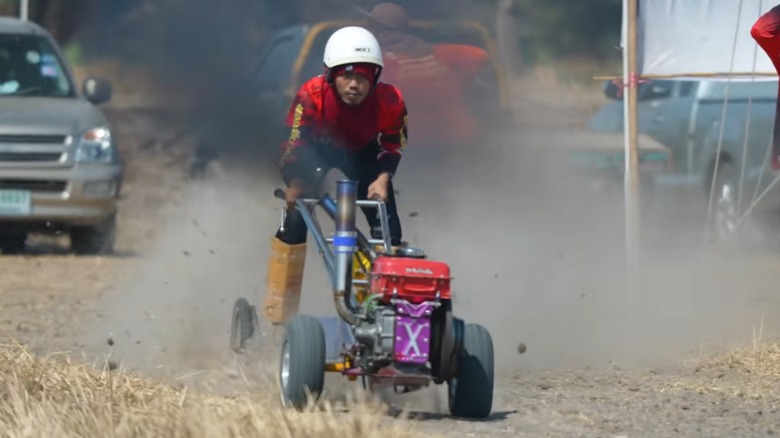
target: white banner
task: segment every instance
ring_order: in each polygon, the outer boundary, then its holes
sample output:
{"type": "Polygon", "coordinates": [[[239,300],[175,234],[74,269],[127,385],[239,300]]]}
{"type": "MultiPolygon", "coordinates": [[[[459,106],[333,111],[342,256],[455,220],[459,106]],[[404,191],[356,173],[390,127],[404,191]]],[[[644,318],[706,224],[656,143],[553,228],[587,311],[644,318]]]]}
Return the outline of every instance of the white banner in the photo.
{"type": "MultiPolygon", "coordinates": [[[[776,75],[776,71],[771,61],[750,35],[751,27],[761,15],[780,3],[780,0],[639,0],[639,15],[637,25],[637,49],[638,72],[643,75],[670,75],[675,76],[698,75],[718,75],[725,77],[730,74],[749,74],[754,73],[776,75]]],[[[621,45],[625,48],[625,34],[626,24],[624,21],[621,45]]],[[[777,80],[777,76],[768,79],[756,75],[755,80],[766,79],[777,80]]]]}

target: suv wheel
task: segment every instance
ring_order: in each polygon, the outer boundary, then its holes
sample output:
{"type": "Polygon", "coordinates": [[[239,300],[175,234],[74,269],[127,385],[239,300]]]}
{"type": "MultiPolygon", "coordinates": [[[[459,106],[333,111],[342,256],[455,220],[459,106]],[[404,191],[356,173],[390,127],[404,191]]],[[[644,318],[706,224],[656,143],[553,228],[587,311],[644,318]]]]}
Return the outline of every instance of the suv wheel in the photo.
{"type": "Polygon", "coordinates": [[[712,223],[713,241],[719,244],[729,244],[734,243],[738,240],[739,232],[736,225],[739,218],[739,212],[737,208],[737,193],[738,189],[737,182],[737,174],[733,166],[729,163],[722,163],[718,172],[714,189],[713,204],[713,214],[712,223]]]}
{"type": "Polygon", "coordinates": [[[81,227],[75,227],[70,230],[71,246],[72,250],[78,254],[87,254],[91,255],[112,253],[116,236],[116,212],[101,223],[95,226],[81,227]]]}
{"type": "Polygon", "coordinates": [[[5,232],[0,234],[0,248],[3,254],[18,254],[24,251],[26,246],[27,232],[5,232]]]}

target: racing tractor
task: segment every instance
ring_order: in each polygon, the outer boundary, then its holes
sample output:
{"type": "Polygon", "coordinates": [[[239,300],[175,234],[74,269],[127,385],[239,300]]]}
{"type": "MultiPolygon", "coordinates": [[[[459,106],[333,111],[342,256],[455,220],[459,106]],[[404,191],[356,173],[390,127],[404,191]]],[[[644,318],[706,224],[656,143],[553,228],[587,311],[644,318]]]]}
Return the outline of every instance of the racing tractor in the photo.
{"type": "MultiPolygon", "coordinates": [[[[337,316],[314,316],[297,313],[285,321],[278,375],[283,405],[303,410],[309,398],[317,399],[323,390],[325,372],[340,373],[353,382],[359,378],[368,391],[386,387],[405,393],[436,384],[448,384],[449,410],[454,417],[485,418],[491,414],[494,385],[494,353],[491,334],[480,324],[468,324],[453,315],[450,267],[447,263],[430,259],[416,247],[391,247],[386,206],[381,200],[357,200],[357,181],[342,180],[337,182],[336,199],[327,194],[312,199],[298,199],[295,204],[316,242],[330,278],[337,316]],[[355,227],[357,207],[379,209],[381,239],[371,239],[355,227]],[[316,215],[317,205],[335,222],[335,232],[331,238],[324,235],[316,215]]],[[[254,308],[241,297],[234,306],[231,336],[233,344],[240,344],[254,333],[257,320],[254,308]]],[[[284,200],[284,191],[276,188],[274,196],[284,200]]]]}

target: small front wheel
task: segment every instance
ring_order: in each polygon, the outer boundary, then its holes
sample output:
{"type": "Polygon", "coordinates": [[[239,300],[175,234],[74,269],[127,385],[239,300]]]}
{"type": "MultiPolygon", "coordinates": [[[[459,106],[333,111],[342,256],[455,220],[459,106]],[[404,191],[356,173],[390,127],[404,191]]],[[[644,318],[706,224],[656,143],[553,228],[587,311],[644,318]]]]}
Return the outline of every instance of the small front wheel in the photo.
{"type": "Polygon", "coordinates": [[[466,418],[485,418],[491,413],[494,388],[494,352],[492,339],[490,334],[483,326],[476,324],[466,324],[464,331],[463,348],[457,358],[457,372],[456,377],[448,381],[448,394],[450,411],[453,416],[466,418]]]}
{"type": "Polygon", "coordinates": [[[230,345],[232,350],[239,352],[243,350],[248,339],[251,339],[254,334],[256,319],[253,314],[255,313],[254,309],[245,298],[240,298],[235,302],[232,316],[230,338],[230,345]]]}
{"type": "Polygon", "coordinates": [[[286,406],[292,406],[301,411],[306,405],[309,393],[316,402],[324,386],[326,354],[326,346],[324,330],[320,322],[317,318],[307,315],[297,314],[286,324],[280,363],[279,378],[281,388],[282,404],[286,406]]]}

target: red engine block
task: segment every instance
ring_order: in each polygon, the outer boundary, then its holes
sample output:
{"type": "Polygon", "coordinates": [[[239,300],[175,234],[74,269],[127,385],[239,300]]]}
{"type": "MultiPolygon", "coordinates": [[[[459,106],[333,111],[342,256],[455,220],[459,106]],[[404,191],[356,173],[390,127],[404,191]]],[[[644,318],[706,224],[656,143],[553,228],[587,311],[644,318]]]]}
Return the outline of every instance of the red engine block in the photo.
{"type": "Polygon", "coordinates": [[[451,279],[449,265],[444,262],[422,259],[384,256],[380,256],[374,259],[370,282],[370,288],[373,294],[382,294],[384,301],[389,301],[397,290],[397,297],[417,304],[421,302],[435,300],[438,291],[440,299],[447,300],[451,299],[451,279]]]}

